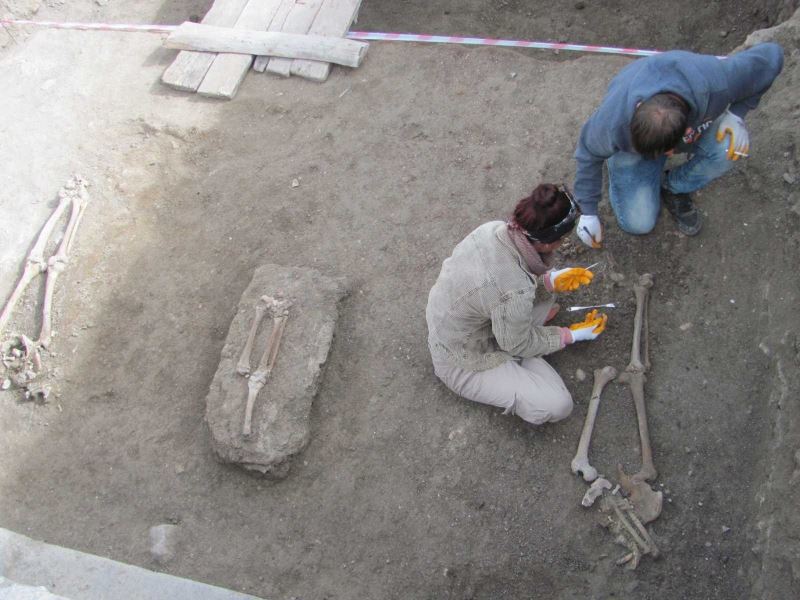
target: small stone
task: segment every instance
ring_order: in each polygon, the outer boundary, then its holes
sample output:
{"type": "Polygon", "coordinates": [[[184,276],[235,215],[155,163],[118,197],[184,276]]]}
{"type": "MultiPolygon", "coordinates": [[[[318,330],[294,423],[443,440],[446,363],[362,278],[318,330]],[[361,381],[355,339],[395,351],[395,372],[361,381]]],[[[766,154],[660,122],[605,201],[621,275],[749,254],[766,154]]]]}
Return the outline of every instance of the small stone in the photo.
{"type": "Polygon", "coordinates": [[[0,389],[3,390],[8,390],[11,386],[11,380],[7,378],[5,379],[4,379],[0,385],[0,389]]]}
{"type": "Polygon", "coordinates": [[[574,6],[576,10],[582,10],[584,9],[586,5],[585,2],[579,0],[579,1],[576,2],[574,6]]]}
{"type": "Polygon", "coordinates": [[[511,72],[510,75],[511,78],[513,79],[517,77],[517,73],[515,72],[511,72]]]}
{"type": "Polygon", "coordinates": [[[685,446],[685,451],[687,454],[691,453],[691,448],[687,446],[686,448],[685,446]]]}
{"type": "Polygon", "coordinates": [[[625,275],[621,273],[616,272],[612,272],[608,275],[615,283],[619,283],[625,280],[625,275]]]}
{"type": "Polygon", "coordinates": [[[583,382],[586,378],[586,374],[582,369],[578,368],[575,373],[575,378],[579,381],[583,382]]]}
{"type": "Polygon", "coordinates": [[[291,183],[291,187],[294,188],[295,188],[299,187],[300,183],[298,179],[296,178],[294,178],[291,183]]]}
{"type": "Polygon", "coordinates": [[[175,556],[176,541],[178,528],[176,525],[168,524],[162,524],[150,528],[149,533],[150,542],[151,546],[150,551],[152,557],[158,564],[164,564],[172,560],[175,556]]]}
{"type": "Polygon", "coordinates": [[[688,322],[687,322],[680,325],[679,328],[682,331],[687,331],[692,327],[692,323],[688,322]]]}
{"type": "Polygon", "coordinates": [[[792,174],[787,172],[783,174],[783,179],[786,183],[790,184],[794,184],[796,180],[796,176],[792,174]]]}
{"type": "Polygon", "coordinates": [[[723,534],[727,533],[732,530],[730,529],[732,528],[723,525],[721,528],[723,534]]]}
{"type": "Polygon", "coordinates": [[[702,507],[703,506],[703,502],[701,501],[700,501],[697,503],[699,507],[702,507]]]}
{"type": "Polygon", "coordinates": [[[709,548],[713,545],[712,544],[710,541],[706,541],[704,545],[705,545],[705,547],[709,548]]]}
{"type": "Polygon", "coordinates": [[[727,37],[729,34],[730,33],[726,30],[722,30],[721,32],[720,30],[719,36],[723,38],[727,37]]]}

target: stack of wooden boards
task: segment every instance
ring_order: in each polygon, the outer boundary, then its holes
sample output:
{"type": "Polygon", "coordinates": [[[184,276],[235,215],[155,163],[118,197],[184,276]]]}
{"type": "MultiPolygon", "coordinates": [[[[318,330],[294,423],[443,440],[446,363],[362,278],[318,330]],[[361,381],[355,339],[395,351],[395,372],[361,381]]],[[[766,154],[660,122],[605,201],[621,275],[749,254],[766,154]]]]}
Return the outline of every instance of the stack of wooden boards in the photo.
{"type": "MultiPolygon", "coordinates": [[[[203,25],[254,31],[281,32],[293,34],[307,34],[311,36],[344,37],[357,15],[361,0],[216,0],[202,21],[203,25]]],[[[330,63],[313,60],[282,58],[271,56],[255,56],[245,54],[181,51],[162,76],[162,82],[171,87],[212,97],[233,98],[251,65],[257,71],[274,73],[284,76],[297,75],[316,81],[325,81],[330,71],[330,63]]]]}

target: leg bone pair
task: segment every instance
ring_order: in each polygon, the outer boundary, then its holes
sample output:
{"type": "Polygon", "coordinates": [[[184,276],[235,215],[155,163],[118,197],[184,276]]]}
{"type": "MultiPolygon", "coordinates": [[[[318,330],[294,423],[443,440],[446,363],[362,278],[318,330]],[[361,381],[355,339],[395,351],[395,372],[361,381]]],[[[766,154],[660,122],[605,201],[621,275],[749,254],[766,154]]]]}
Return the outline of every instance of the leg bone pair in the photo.
{"type": "MultiPolygon", "coordinates": [[[[649,364],[649,358],[645,356],[645,362],[642,361],[640,340],[647,313],[648,297],[649,288],[653,285],[652,275],[644,274],[634,286],[634,292],[637,303],[634,326],[631,360],[625,371],[617,377],[619,382],[630,386],[636,411],[641,443],[642,466],[639,472],[633,475],[631,479],[635,482],[651,480],[657,476],[657,472],[654,466],[648,427],[644,393],[645,371],[649,364]]],[[[645,340],[644,347],[647,353],[649,343],[645,340]]],[[[645,333],[648,328],[645,323],[644,327],[645,333]]]]}
{"type": "Polygon", "coordinates": [[[243,352],[237,364],[236,370],[239,375],[250,375],[250,363],[253,345],[261,322],[268,309],[272,307],[276,304],[276,300],[269,296],[264,295],[260,298],[255,307],[255,316],[252,323],[243,352]]]}
{"type": "Polygon", "coordinates": [[[79,176],[75,176],[58,193],[58,204],[45,223],[27,257],[23,273],[15,288],[0,313],[0,334],[1,334],[11,315],[16,304],[30,283],[37,275],[46,271],[49,266],[44,258],[47,243],[56,225],[64,212],[74,197],[76,188],[84,188],[86,184],[79,176]]]}
{"type": "Polygon", "coordinates": [[[588,482],[594,481],[598,475],[597,470],[588,462],[588,452],[594,425],[599,406],[600,397],[605,386],[617,376],[617,370],[610,366],[594,370],[594,383],[585,421],[576,454],[571,463],[573,473],[582,475],[583,479],[588,482]]]}
{"type": "Polygon", "coordinates": [[[266,348],[257,367],[248,380],[248,394],[245,411],[245,415],[242,432],[243,437],[249,437],[252,432],[252,414],[254,405],[258,395],[270,376],[276,361],[278,351],[288,315],[288,311],[291,305],[290,300],[276,301],[271,307],[273,326],[268,339],[266,348]]]}
{"type": "Polygon", "coordinates": [[[69,259],[69,254],[88,201],[85,182],[77,178],[75,187],[72,192],[72,204],[70,217],[63,237],[56,253],[48,260],[42,316],[42,323],[38,341],[39,345],[46,348],[50,344],[52,335],[52,307],[55,284],[61,272],[65,269],[69,259]]]}

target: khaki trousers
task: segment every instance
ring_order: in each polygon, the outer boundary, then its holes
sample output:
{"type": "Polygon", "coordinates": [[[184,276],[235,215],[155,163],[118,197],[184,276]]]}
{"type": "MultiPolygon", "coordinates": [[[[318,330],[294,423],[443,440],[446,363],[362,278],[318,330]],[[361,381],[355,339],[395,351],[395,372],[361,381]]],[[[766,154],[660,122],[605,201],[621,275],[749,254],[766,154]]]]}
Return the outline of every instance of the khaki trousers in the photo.
{"type": "MultiPolygon", "coordinates": [[[[519,360],[511,360],[495,368],[484,371],[469,371],[434,361],[434,371],[447,387],[464,398],[481,403],[504,408],[504,414],[515,414],[527,422],[537,425],[562,420],[571,414],[573,407],[573,401],[560,376],[543,358],[536,357],[519,360]]],[[[535,304],[534,309],[537,322],[543,323],[553,301],[535,304]]]]}

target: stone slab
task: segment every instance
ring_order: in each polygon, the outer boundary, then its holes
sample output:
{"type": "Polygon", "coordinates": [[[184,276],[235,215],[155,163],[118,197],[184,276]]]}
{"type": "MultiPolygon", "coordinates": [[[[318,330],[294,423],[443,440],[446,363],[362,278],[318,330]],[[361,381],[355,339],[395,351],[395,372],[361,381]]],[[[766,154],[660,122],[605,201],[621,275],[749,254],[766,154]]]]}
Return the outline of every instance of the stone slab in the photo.
{"type": "MultiPolygon", "coordinates": [[[[257,268],[251,282],[242,296],[222,350],[219,365],[211,384],[206,400],[206,418],[214,451],[222,462],[234,463],[273,478],[282,478],[288,474],[292,458],[306,448],[310,435],[309,420],[312,403],[318,389],[332,341],[338,316],[338,303],[346,294],[344,280],[326,276],[313,269],[268,264],[257,268]],[[258,397],[253,410],[251,437],[245,438],[242,433],[248,387],[248,379],[237,373],[236,368],[250,329],[258,299],[264,295],[286,298],[292,302],[274,369],[258,397]]],[[[255,340],[250,363],[254,372],[263,353],[273,323],[268,314],[262,322],[255,340]]]]}
{"type": "Polygon", "coordinates": [[[0,529],[0,598],[51,600],[55,598],[67,598],[71,600],[103,600],[114,599],[137,600],[258,600],[256,597],[190,580],[152,571],[94,555],[38,541],[5,529],[0,529]]]}

